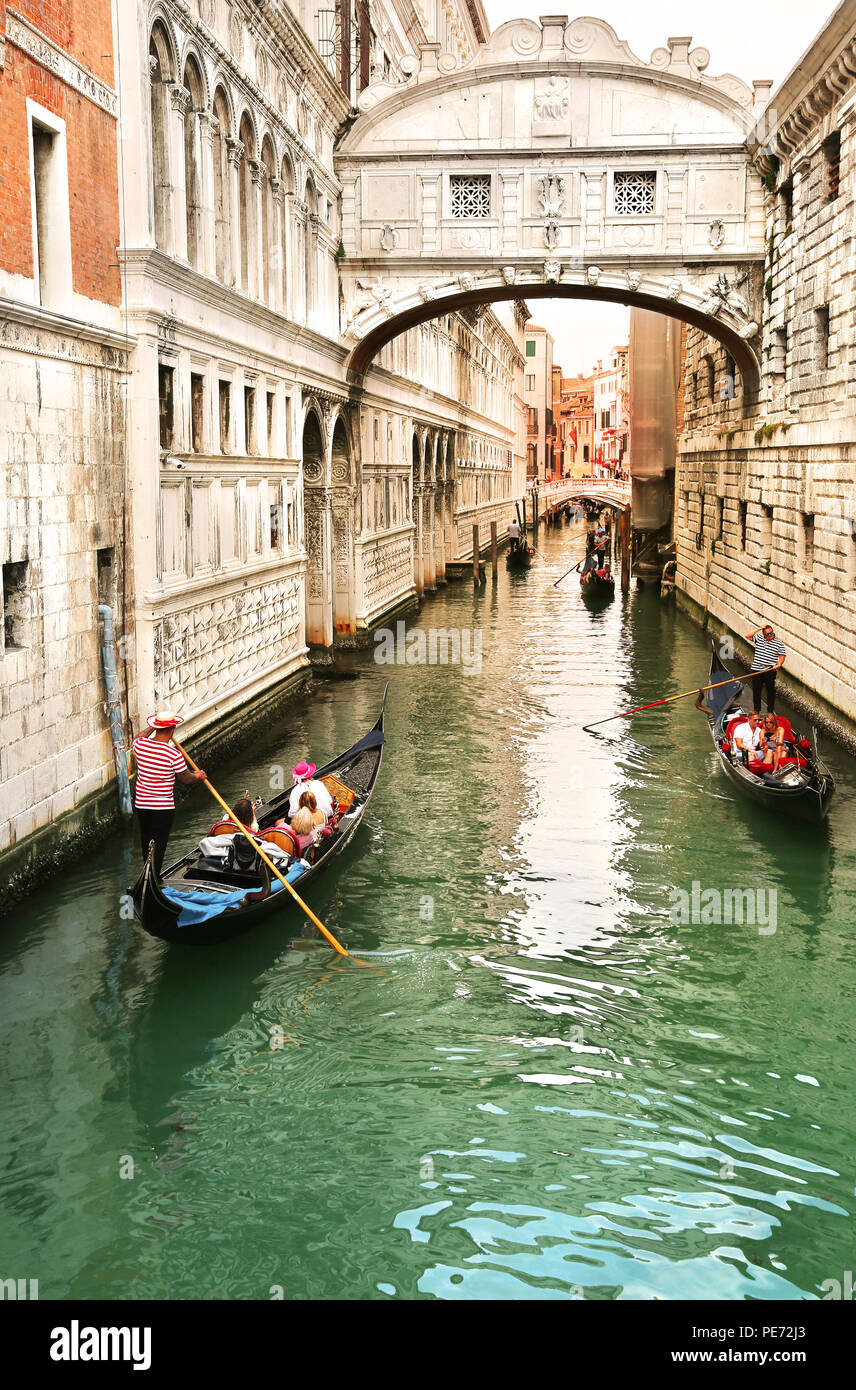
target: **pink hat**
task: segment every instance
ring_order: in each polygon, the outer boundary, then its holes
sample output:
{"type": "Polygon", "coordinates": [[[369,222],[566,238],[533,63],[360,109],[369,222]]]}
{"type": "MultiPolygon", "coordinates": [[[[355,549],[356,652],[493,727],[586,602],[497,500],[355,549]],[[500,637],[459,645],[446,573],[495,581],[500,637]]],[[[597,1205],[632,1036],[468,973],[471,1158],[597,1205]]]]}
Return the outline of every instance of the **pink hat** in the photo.
{"type": "Polygon", "coordinates": [[[178,716],[169,711],[162,711],[154,715],[148,717],[146,721],[148,726],[153,729],[161,729],[175,727],[184,722],[183,717],[178,716]]]}
{"type": "Polygon", "coordinates": [[[293,768],[293,775],[296,780],[301,781],[312,777],[316,770],[316,765],[302,761],[293,768]]]}

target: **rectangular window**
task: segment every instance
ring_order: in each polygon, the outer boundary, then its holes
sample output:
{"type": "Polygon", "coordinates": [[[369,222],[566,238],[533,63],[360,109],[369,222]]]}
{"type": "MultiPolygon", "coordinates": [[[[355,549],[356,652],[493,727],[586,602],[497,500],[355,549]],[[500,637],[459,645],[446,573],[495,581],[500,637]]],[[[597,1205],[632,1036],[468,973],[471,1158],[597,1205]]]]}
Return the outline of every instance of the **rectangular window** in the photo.
{"type": "Polygon", "coordinates": [[[274,423],[275,393],[268,390],[266,400],[267,451],[268,456],[272,456],[274,451],[274,423]]]}
{"type": "Polygon", "coordinates": [[[736,365],[731,355],[726,350],[725,357],[724,370],[720,382],[720,400],[726,402],[734,399],[736,394],[736,365]]]}
{"type": "Polygon", "coordinates": [[[273,550],[282,550],[282,530],[281,525],[282,509],[280,504],[271,504],[269,509],[270,525],[270,545],[273,550]]]}
{"type": "Polygon", "coordinates": [[[191,448],[193,452],[203,452],[204,446],[204,408],[205,386],[204,375],[192,373],[190,379],[191,431],[191,448]]]}
{"type": "Polygon", "coordinates": [[[824,165],[824,192],[827,203],[838,198],[840,183],[841,140],[841,132],[833,132],[822,145],[824,165]]]}
{"type": "Polygon", "coordinates": [[[227,380],[219,380],[218,387],[219,421],[220,449],[223,454],[230,452],[231,426],[231,382],[227,380]]]}
{"type": "Polygon", "coordinates": [[[115,554],[113,546],[96,550],[97,594],[97,603],[115,607],[115,554]]]}
{"type": "Polygon", "coordinates": [[[245,438],[245,450],[248,455],[257,452],[255,441],[255,388],[248,386],[244,386],[244,416],[245,438]]]}
{"type": "Polygon", "coordinates": [[[619,172],[614,175],[614,211],[617,216],[636,216],[653,214],[655,210],[656,176],[655,172],[619,172]]]}
{"type": "Polygon", "coordinates": [[[720,540],[723,535],[724,499],[722,496],[717,496],[715,503],[715,539],[720,540]]]}
{"type": "Polygon", "coordinates": [[[536,342],[533,340],[526,340],[525,353],[526,357],[534,357],[536,354],[536,342]]]}
{"type": "Polygon", "coordinates": [[[28,562],[23,561],[4,564],[2,568],[3,606],[2,612],[3,626],[4,651],[20,650],[26,646],[29,602],[28,589],[28,562]]]}
{"type": "Polygon", "coordinates": [[[525,379],[525,390],[530,391],[534,391],[536,388],[536,378],[535,374],[526,374],[525,379]]]}
{"type": "Polygon", "coordinates": [[[776,375],[784,377],[787,367],[788,343],[788,333],[786,327],[774,331],[772,336],[770,358],[770,372],[776,375]]]}
{"type": "Polygon", "coordinates": [[[830,310],[828,305],[819,308],[814,311],[814,334],[815,370],[822,372],[828,371],[830,364],[830,310]]]}
{"type": "Polygon", "coordinates": [[[782,235],[787,235],[791,230],[793,219],[793,178],[791,177],[782,183],[779,189],[779,200],[780,222],[782,230],[782,235]]]}
{"type": "Polygon", "coordinates": [[[813,514],[802,514],[799,538],[799,551],[798,558],[801,569],[809,573],[813,570],[814,562],[814,543],[815,519],[813,514]]]}
{"type": "Polygon", "coordinates": [[[738,502],[738,519],[740,543],[740,548],[744,553],[746,549],[747,529],[747,505],[746,501],[742,500],[738,502]]]}
{"type": "Polygon", "coordinates": [[[451,217],[460,220],[482,220],[490,217],[491,207],[491,177],[488,173],[478,175],[450,175],[451,217]]]}
{"type": "Polygon", "coordinates": [[[72,288],[72,277],[69,200],[65,126],[60,119],[28,99],[32,164],[32,237],[33,275],[39,303],[46,307],[61,308],[72,288]]]}
{"type": "Polygon", "coordinates": [[[174,436],[174,368],[159,363],[158,370],[159,400],[159,432],[161,449],[166,450],[172,448],[174,436]]]}
{"type": "Polygon", "coordinates": [[[762,504],[760,511],[759,532],[760,557],[762,561],[772,561],[772,537],[773,507],[762,504]]]}
{"type": "Polygon", "coordinates": [[[528,410],[528,433],[532,434],[538,432],[538,410],[534,407],[530,407],[528,410]]]}

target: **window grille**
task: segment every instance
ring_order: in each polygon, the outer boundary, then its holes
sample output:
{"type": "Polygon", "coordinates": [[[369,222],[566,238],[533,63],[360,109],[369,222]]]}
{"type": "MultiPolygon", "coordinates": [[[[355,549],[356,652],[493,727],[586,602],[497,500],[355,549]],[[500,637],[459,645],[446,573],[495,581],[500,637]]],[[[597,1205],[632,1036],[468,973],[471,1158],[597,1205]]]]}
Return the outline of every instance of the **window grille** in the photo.
{"type": "Polygon", "coordinates": [[[485,219],[490,216],[491,192],[491,175],[450,175],[451,205],[451,216],[456,219],[485,219]]]}
{"type": "Polygon", "coordinates": [[[637,216],[654,213],[655,207],[656,174],[651,172],[625,172],[614,174],[614,210],[617,215],[637,216]]]}

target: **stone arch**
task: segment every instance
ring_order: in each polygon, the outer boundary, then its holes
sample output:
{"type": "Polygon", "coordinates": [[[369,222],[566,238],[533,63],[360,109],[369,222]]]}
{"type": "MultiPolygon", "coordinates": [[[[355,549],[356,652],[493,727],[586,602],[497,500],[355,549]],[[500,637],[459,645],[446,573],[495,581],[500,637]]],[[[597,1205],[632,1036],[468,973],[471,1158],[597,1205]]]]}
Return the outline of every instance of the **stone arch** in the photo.
{"type": "Polygon", "coordinates": [[[234,269],[232,265],[232,181],[229,142],[232,137],[232,113],[228,93],[223,84],[218,82],[214,90],[212,109],[216,124],[214,130],[213,149],[215,231],[215,274],[222,283],[230,285],[234,282],[234,269]]]}
{"type": "Polygon", "coordinates": [[[238,130],[238,137],[244,148],[239,170],[240,285],[246,294],[252,296],[258,292],[258,229],[257,204],[253,171],[257,167],[256,154],[256,128],[250,112],[245,109],[242,113],[238,130]]]}
{"type": "Polygon", "coordinates": [[[167,86],[175,81],[177,70],[177,59],[171,31],[164,17],[158,16],[151,27],[148,52],[150,104],[152,226],[155,246],[163,250],[170,250],[173,232],[172,179],[171,174],[169,128],[170,108],[167,86]]]}
{"type": "Polygon", "coordinates": [[[203,230],[202,156],[199,115],[206,107],[206,93],[205,82],[199,61],[192,51],[185,59],[183,74],[183,85],[191,95],[184,119],[185,208],[188,259],[193,267],[199,268],[202,250],[203,230]]]}
{"type": "Polygon", "coordinates": [[[340,410],[335,416],[332,424],[330,450],[330,467],[332,486],[332,621],[334,634],[353,633],[355,626],[355,602],[353,538],[355,530],[355,497],[353,487],[353,454],[351,433],[344,412],[340,410]]]}
{"type": "Polygon", "coordinates": [[[318,266],[317,239],[314,219],[317,217],[318,199],[314,179],[310,171],[305,181],[303,202],[306,208],[305,222],[303,236],[304,304],[306,325],[312,324],[316,313],[318,290],[318,266]]]}

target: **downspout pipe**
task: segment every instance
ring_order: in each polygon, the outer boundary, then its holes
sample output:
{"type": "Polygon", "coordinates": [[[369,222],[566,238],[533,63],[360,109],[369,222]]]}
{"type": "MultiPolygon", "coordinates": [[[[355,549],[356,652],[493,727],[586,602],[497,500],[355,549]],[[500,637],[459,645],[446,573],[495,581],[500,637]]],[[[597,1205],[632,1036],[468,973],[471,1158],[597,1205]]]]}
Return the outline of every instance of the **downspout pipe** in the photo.
{"type": "Polygon", "coordinates": [[[112,608],[105,604],[98,604],[98,613],[103,622],[101,651],[102,667],[107,697],[105,707],[109,720],[120,808],[123,818],[129,820],[133,818],[133,812],[117,673],[112,608]]]}

